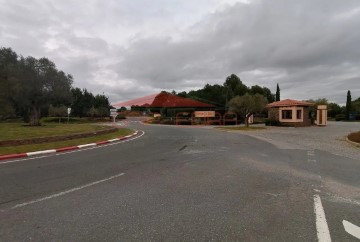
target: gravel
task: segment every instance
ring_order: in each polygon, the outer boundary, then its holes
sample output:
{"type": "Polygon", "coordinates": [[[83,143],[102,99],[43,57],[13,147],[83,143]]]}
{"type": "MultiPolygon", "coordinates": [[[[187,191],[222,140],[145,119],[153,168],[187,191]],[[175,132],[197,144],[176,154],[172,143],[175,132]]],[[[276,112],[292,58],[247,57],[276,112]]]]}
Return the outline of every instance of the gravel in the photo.
{"type": "Polygon", "coordinates": [[[347,157],[360,160],[360,148],[348,143],[346,140],[347,135],[352,132],[360,131],[360,122],[328,122],[328,125],[324,127],[313,126],[309,127],[300,127],[296,128],[292,127],[269,127],[265,130],[247,131],[230,131],[233,132],[240,132],[243,134],[258,138],[269,142],[283,149],[292,149],[321,150],[329,152],[333,154],[347,157]]]}

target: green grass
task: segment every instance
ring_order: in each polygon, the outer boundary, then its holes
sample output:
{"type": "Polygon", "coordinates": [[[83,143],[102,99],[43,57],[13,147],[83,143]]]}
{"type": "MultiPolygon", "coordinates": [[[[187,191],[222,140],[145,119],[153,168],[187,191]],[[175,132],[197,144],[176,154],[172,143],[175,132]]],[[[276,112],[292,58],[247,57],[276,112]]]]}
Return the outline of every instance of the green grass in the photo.
{"type": "Polygon", "coordinates": [[[42,126],[36,126],[34,127],[28,126],[24,123],[0,123],[0,140],[8,140],[25,139],[39,137],[44,137],[62,135],[81,133],[92,132],[103,130],[109,128],[109,126],[104,126],[92,124],[91,123],[71,124],[47,123],[42,126]]]}
{"type": "Polygon", "coordinates": [[[117,130],[117,131],[112,133],[85,138],[76,139],[64,141],[60,141],[47,143],[29,145],[25,145],[8,147],[0,147],[0,155],[19,153],[37,151],[41,150],[61,148],[63,147],[72,146],[90,143],[100,141],[107,140],[123,136],[133,133],[133,131],[129,129],[126,129],[122,128],[117,130]]]}
{"type": "Polygon", "coordinates": [[[240,126],[236,127],[215,127],[218,129],[224,130],[241,131],[245,131],[260,130],[264,130],[267,128],[265,127],[256,127],[248,126],[250,127],[243,126],[240,126]]]}

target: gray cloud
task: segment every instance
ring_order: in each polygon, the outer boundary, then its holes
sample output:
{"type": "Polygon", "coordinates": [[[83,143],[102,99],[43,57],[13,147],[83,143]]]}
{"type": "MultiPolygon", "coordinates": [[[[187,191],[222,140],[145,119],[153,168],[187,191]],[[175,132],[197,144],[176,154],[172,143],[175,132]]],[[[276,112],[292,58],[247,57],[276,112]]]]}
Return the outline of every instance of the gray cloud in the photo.
{"type": "Polygon", "coordinates": [[[96,92],[104,92],[115,102],[150,94],[163,90],[188,90],[202,87],[207,83],[222,83],[229,74],[235,73],[248,85],[264,85],[274,90],[278,81],[282,90],[282,98],[304,99],[324,97],[339,103],[344,103],[347,89],[351,90],[354,98],[360,97],[360,80],[359,55],[360,32],[356,30],[360,24],[360,4],[357,0],[344,2],[332,0],[312,1],[308,0],[300,1],[277,0],[273,1],[257,0],[245,4],[232,1],[175,1],[158,0],[150,3],[144,0],[134,1],[105,1],[93,0],[86,3],[78,1],[57,2],[53,1],[18,1],[11,3],[0,0],[0,44],[11,47],[17,52],[38,57],[46,56],[53,60],[60,68],[74,76],[76,85],[96,92]]]}

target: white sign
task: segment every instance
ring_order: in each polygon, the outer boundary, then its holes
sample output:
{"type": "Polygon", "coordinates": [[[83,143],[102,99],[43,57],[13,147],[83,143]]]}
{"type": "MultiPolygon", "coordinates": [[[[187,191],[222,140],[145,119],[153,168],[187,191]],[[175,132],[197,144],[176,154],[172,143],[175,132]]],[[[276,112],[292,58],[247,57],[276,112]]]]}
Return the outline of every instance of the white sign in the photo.
{"type": "Polygon", "coordinates": [[[67,108],[67,114],[69,115],[71,112],[71,108],[67,108]]]}
{"type": "Polygon", "coordinates": [[[161,117],[161,114],[157,113],[154,113],[154,116],[153,114],[154,118],[161,117]]]}
{"type": "Polygon", "coordinates": [[[116,117],[118,115],[117,110],[118,109],[110,109],[110,116],[115,116],[116,117]]]}
{"type": "Polygon", "coordinates": [[[205,117],[215,117],[215,111],[196,111],[194,113],[196,118],[197,117],[202,118],[205,117]]]}

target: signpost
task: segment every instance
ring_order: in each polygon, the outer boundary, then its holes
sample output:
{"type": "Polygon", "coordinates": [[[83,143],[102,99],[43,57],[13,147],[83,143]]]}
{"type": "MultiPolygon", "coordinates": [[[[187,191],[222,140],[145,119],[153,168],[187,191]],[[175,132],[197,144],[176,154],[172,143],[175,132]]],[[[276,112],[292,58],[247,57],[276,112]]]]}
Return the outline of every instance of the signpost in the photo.
{"type": "Polygon", "coordinates": [[[68,106],[67,111],[68,116],[67,123],[69,123],[69,116],[71,112],[71,108],[69,107],[68,106]]]}
{"type": "Polygon", "coordinates": [[[117,114],[118,116],[117,109],[110,109],[110,116],[114,117],[113,118],[113,122],[115,125],[115,121],[117,114]]]}

